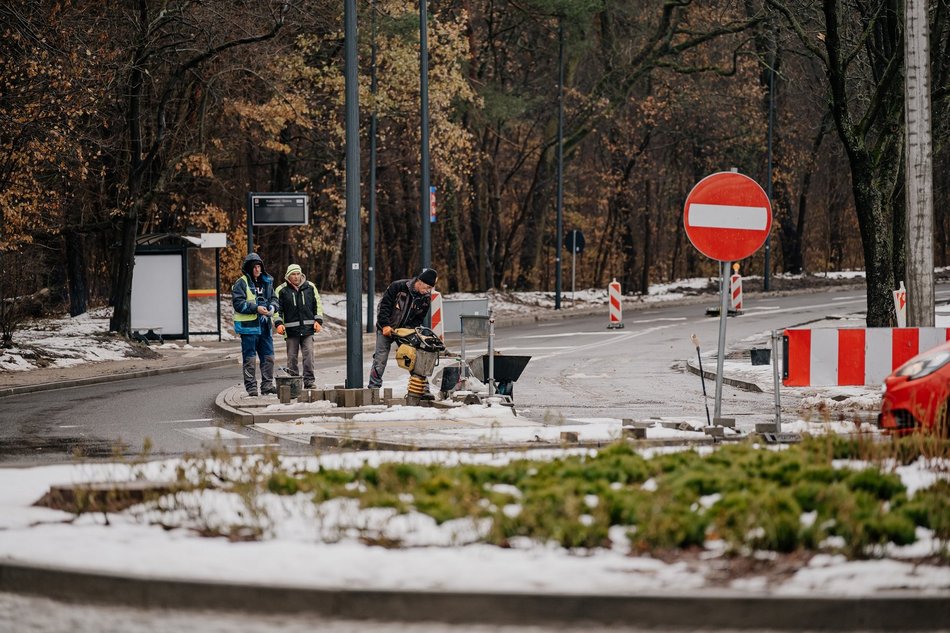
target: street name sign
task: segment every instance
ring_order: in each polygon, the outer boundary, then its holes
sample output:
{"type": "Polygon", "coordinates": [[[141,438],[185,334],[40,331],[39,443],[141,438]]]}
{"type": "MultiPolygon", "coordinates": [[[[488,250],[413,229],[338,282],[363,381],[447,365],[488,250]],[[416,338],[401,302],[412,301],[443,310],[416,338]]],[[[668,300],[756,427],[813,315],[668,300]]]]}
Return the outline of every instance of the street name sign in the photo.
{"type": "Polygon", "coordinates": [[[766,240],[771,229],[772,215],[770,201],[763,189],[753,179],[735,172],[720,172],[708,176],[695,185],[687,197],[684,208],[684,224],[687,235],[693,245],[707,257],[723,262],[732,262],[746,258],[756,252],[766,240]]]}

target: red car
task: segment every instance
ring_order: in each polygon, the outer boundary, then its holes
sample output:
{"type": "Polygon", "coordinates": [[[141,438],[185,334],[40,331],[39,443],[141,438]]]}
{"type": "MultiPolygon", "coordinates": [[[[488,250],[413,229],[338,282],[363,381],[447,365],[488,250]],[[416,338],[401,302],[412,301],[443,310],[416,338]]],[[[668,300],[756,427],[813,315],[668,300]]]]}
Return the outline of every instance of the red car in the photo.
{"type": "Polygon", "coordinates": [[[948,425],[947,421],[948,401],[950,397],[950,341],[917,355],[901,366],[885,379],[881,412],[878,418],[879,427],[898,433],[908,433],[918,428],[938,432],[942,435],[947,435],[948,425]]]}

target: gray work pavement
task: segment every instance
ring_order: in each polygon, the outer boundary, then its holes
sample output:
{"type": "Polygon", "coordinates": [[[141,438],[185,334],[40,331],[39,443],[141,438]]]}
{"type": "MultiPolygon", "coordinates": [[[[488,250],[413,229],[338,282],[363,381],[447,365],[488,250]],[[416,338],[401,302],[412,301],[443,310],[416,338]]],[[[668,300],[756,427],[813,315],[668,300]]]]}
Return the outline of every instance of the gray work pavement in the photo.
{"type": "MultiPolygon", "coordinates": [[[[944,595],[883,595],[843,597],[747,596],[735,591],[634,596],[386,591],[300,589],[224,582],[211,583],[136,576],[122,576],[0,562],[0,591],[41,595],[60,601],[96,604],[119,604],[135,608],[212,609],[273,613],[310,613],[339,618],[409,621],[460,622],[494,624],[560,625],[584,623],[652,628],[759,630],[848,630],[852,631],[947,630],[950,622],[950,600],[944,595]]],[[[238,372],[240,351],[238,342],[201,343],[199,349],[163,349],[159,358],[104,362],[80,372],[73,368],[37,371],[16,376],[16,385],[0,378],[0,397],[4,396],[232,364],[238,372]]],[[[218,395],[218,406],[241,409],[241,397],[234,388],[218,395]]],[[[536,314],[500,321],[499,325],[543,319],[536,314]]],[[[323,349],[344,349],[345,340],[326,344],[323,349]]],[[[568,311],[552,316],[565,319],[580,313],[568,311]]],[[[372,348],[372,335],[364,335],[364,347],[372,348]]],[[[688,303],[708,302],[708,298],[695,298],[688,303]]]]}

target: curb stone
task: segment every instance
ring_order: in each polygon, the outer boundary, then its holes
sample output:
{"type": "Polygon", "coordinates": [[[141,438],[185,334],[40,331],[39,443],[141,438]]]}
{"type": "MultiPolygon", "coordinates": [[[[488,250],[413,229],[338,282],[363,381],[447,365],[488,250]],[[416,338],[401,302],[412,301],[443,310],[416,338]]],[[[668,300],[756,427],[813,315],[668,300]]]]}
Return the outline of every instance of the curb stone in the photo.
{"type": "Polygon", "coordinates": [[[55,600],[85,604],[120,605],[135,608],[239,611],[266,614],[310,614],[343,619],[410,622],[435,622],[498,625],[562,625],[566,624],[633,625],[643,628],[671,627],[691,629],[724,628],[754,630],[920,631],[946,629],[950,616],[950,600],[947,595],[907,595],[897,592],[861,597],[839,597],[743,595],[736,591],[714,590],[672,594],[609,595],[475,592],[327,589],[261,585],[97,573],[0,562],[0,591],[40,595],[55,600]]]}

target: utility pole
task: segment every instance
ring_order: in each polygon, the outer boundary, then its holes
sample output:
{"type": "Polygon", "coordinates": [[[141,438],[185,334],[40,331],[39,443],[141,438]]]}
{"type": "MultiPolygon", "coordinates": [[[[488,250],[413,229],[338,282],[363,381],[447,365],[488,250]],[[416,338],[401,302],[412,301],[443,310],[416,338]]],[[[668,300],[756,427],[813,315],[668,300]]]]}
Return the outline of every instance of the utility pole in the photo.
{"type": "Polygon", "coordinates": [[[557,131],[557,181],[556,204],[556,249],[555,253],[556,271],[555,310],[561,310],[562,279],[563,221],[563,135],[564,113],[563,95],[564,73],[564,57],[563,16],[558,15],[558,24],[559,55],[558,60],[558,93],[557,98],[558,108],[557,131]]]}
{"type": "Polygon", "coordinates": [[[420,186],[421,206],[421,267],[426,268],[431,267],[430,190],[429,119],[428,78],[427,14],[427,0],[419,0],[420,36],[420,108],[421,130],[421,182],[420,186]]]}
{"type": "Polygon", "coordinates": [[[935,311],[933,263],[933,195],[932,147],[929,41],[927,13],[928,0],[905,0],[905,137],[906,175],[905,188],[906,214],[906,259],[907,327],[934,327],[935,311]]]}
{"type": "MultiPolygon", "coordinates": [[[[774,53],[770,61],[768,99],[767,152],[768,158],[767,163],[767,194],[770,204],[772,203],[773,189],[773,137],[774,115],[774,86],[775,64],[776,58],[774,53]]],[[[770,290],[770,274],[771,234],[765,239],[764,256],[763,288],[765,292],[770,290]]]]}
{"type": "Polygon", "coordinates": [[[369,180],[368,241],[367,289],[366,332],[371,334],[375,328],[374,320],[375,282],[375,234],[376,212],[376,168],[377,118],[376,98],[377,90],[377,74],[376,57],[377,53],[376,32],[376,0],[371,1],[371,94],[373,100],[370,123],[370,157],[369,180]]]}
{"type": "Polygon", "coordinates": [[[345,0],[344,13],[345,41],[344,45],[345,63],[345,136],[346,140],[345,163],[346,282],[347,306],[347,359],[346,388],[359,388],[363,386],[362,361],[362,327],[361,290],[362,278],[360,267],[361,252],[360,209],[359,132],[358,82],[357,71],[357,39],[356,0],[345,0]]]}

